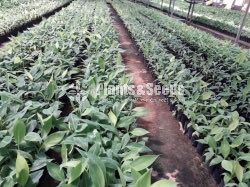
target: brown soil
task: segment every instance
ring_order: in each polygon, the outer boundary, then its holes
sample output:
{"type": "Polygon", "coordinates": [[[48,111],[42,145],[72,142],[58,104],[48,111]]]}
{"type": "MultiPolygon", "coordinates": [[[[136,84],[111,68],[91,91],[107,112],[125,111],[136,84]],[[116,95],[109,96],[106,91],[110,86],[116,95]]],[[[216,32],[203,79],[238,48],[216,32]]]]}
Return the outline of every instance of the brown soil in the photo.
{"type": "MultiPolygon", "coordinates": [[[[148,145],[155,153],[160,155],[160,156],[155,165],[153,174],[157,179],[165,177],[166,178],[176,178],[176,181],[180,183],[180,186],[187,187],[213,187],[217,186],[200,156],[192,145],[190,140],[183,133],[180,128],[179,122],[174,117],[169,107],[165,101],[166,100],[164,96],[151,95],[143,95],[136,103],[137,106],[142,106],[146,108],[148,112],[147,115],[138,120],[138,124],[146,129],[150,132],[148,145]]],[[[153,76],[149,71],[146,65],[145,60],[141,54],[139,53],[137,48],[129,33],[125,27],[122,21],[117,15],[113,8],[109,4],[114,27],[118,33],[121,48],[125,50],[122,54],[123,59],[126,66],[133,79],[134,85],[144,85],[147,83],[155,83],[155,80],[153,76]]]]}

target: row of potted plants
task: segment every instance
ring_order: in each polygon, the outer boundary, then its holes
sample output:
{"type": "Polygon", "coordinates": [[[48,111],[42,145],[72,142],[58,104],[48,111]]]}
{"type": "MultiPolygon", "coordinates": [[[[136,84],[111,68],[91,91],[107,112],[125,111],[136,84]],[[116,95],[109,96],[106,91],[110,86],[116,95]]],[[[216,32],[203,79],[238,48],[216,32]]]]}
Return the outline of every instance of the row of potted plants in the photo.
{"type": "Polygon", "coordinates": [[[130,98],[120,95],[106,95],[100,88],[101,84],[122,85],[129,84],[130,78],[126,75],[124,66],[122,62],[116,34],[111,25],[108,9],[104,1],[83,1],[79,0],[74,2],[68,7],[32,29],[15,38],[1,50],[0,59],[1,63],[0,74],[0,153],[0,186],[29,186],[45,185],[65,187],[82,186],[104,187],[109,186],[129,186],[142,187],[176,186],[174,182],[166,180],[159,181],[151,185],[151,171],[150,167],[157,158],[145,144],[145,140],[140,138],[149,132],[136,126],[136,118],[146,113],[143,108],[135,108],[130,98]]]}
{"type": "Polygon", "coordinates": [[[8,9],[13,7],[18,6],[22,3],[25,3],[29,1],[30,0],[2,0],[0,3],[0,9],[8,9]]]}
{"type": "MultiPolygon", "coordinates": [[[[249,148],[248,144],[249,134],[249,117],[248,110],[249,106],[250,90],[249,74],[250,68],[248,51],[242,50],[238,47],[234,46],[230,43],[226,43],[214,38],[207,34],[194,29],[163,15],[157,11],[139,5],[135,7],[133,3],[125,1],[120,1],[112,3],[121,17],[147,59],[149,66],[162,84],[168,85],[181,84],[184,88],[184,94],[180,95],[169,95],[169,101],[178,118],[192,139],[194,144],[198,146],[200,152],[204,154],[206,162],[213,167],[213,171],[220,175],[223,170],[223,182],[228,186],[249,186],[249,148]]],[[[216,177],[219,184],[220,182],[220,177],[216,177]]]]}
{"type": "Polygon", "coordinates": [[[0,16],[0,36],[2,36],[18,28],[27,23],[37,19],[50,12],[66,4],[72,0],[44,0],[40,1],[32,0],[26,0],[24,1],[19,1],[22,3],[16,3],[16,6],[12,5],[14,6],[9,6],[11,5],[6,3],[1,7],[0,16]],[[15,13],[14,15],[12,14],[15,13]]]}
{"type": "MultiPolygon", "coordinates": [[[[220,31],[224,32],[233,36],[237,36],[236,35],[243,16],[243,12],[233,10],[221,9],[223,8],[210,7],[200,4],[196,4],[195,7],[192,20],[195,22],[208,26],[220,31]]],[[[179,16],[186,18],[188,12],[188,8],[189,4],[187,2],[181,1],[177,1],[175,5],[175,8],[174,13],[179,16]]],[[[248,22],[246,22],[241,35],[241,39],[248,41],[249,41],[250,33],[250,26],[248,22]]],[[[151,0],[149,5],[156,7],[160,9],[161,7],[161,2],[160,2],[156,0],[151,0]]],[[[169,6],[168,2],[164,2],[163,7],[164,12],[169,10],[169,6]]],[[[143,2],[143,3],[147,4],[148,2],[144,0],[140,0],[139,2],[143,2]]]]}

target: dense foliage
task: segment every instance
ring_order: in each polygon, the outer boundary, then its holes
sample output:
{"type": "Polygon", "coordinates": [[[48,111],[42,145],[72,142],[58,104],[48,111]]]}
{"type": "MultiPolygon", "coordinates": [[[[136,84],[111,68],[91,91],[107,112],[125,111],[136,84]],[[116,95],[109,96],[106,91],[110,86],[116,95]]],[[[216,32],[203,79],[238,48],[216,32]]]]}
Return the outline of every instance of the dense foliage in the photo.
{"type": "Polygon", "coordinates": [[[0,36],[10,32],[15,29],[30,21],[34,20],[39,17],[65,4],[72,0],[38,0],[40,1],[34,0],[20,0],[12,1],[3,1],[0,5],[0,36]]]}
{"type": "MultiPolygon", "coordinates": [[[[120,51],[115,32],[112,27],[107,6],[104,1],[79,1],[74,1],[71,5],[32,29],[15,38],[1,50],[0,61],[0,171],[0,186],[4,187],[17,185],[30,187],[39,184],[44,186],[49,185],[64,187],[94,187],[117,186],[151,187],[151,171],[150,167],[157,158],[145,144],[145,139],[140,138],[149,132],[136,126],[136,118],[144,114],[145,110],[139,107],[135,108],[131,99],[121,95],[107,95],[98,89],[101,84],[126,85],[130,83],[130,79],[125,73],[125,69],[121,61],[120,51]]],[[[152,187],[167,186],[175,186],[174,181],[162,180],[153,184],[152,187]]]]}
{"type": "Polygon", "coordinates": [[[242,50],[231,43],[226,43],[215,38],[208,34],[204,33],[166,16],[163,16],[159,11],[148,9],[144,6],[134,6],[133,3],[125,1],[118,1],[113,3],[114,6],[137,42],[141,50],[149,62],[150,66],[162,84],[169,85],[179,84],[184,86],[185,90],[183,95],[169,95],[170,102],[176,106],[176,111],[184,113],[187,118],[189,129],[194,129],[192,136],[200,143],[206,145],[205,156],[207,162],[211,165],[218,165],[224,169],[224,181],[227,186],[243,186],[245,187],[250,185],[250,164],[249,143],[250,137],[249,133],[250,117],[250,74],[249,51],[242,50]]]}
{"type": "MultiPolygon", "coordinates": [[[[232,33],[236,35],[241,21],[243,16],[243,12],[234,10],[231,10],[220,8],[205,6],[201,4],[196,4],[195,7],[193,16],[193,20],[219,29],[225,31],[232,33]]],[[[180,16],[186,17],[188,10],[188,8],[189,4],[183,0],[179,1],[176,1],[174,13],[180,16]]],[[[241,35],[245,37],[250,38],[250,22],[246,21],[245,26],[241,35]]],[[[151,0],[150,3],[154,6],[160,8],[161,2],[161,0],[151,0]]],[[[167,1],[165,1],[164,0],[163,9],[168,11],[168,9],[169,5],[167,1]]],[[[145,0],[137,0],[143,2],[146,4],[148,2],[145,0]]],[[[250,17],[248,14],[247,19],[248,21],[250,17]]]]}
{"type": "Polygon", "coordinates": [[[21,3],[25,3],[28,1],[26,0],[2,0],[0,3],[0,9],[7,10],[5,9],[11,8],[15,6],[17,6],[21,4],[21,3]]]}

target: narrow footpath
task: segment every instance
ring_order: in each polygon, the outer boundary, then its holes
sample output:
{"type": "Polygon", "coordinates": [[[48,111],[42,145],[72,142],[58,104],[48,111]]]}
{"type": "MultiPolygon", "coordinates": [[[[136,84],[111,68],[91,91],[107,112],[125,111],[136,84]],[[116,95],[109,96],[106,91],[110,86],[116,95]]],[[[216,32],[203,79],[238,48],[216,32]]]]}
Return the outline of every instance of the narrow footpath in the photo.
{"type": "MultiPolygon", "coordinates": [[[[153,175],[156,179],[163,178],[173,178],[183,187],[213,187],[217,186],[206,166],[186,135],[181,131],[179,123],[175,118],[166,102],[164,96],[151,95],[143,95],[136,103],[137,106],[141,106],[146,108],[148,112],[146,116],[138,119],[138,124],[146,129],[150,132],[148,145],[155,153],[160,155],[160,157],[155,164],[153,175]]],[[[108,4],[114,27],[118,33],[120,45],[124,51],[122,54],[123,60],[127,68],[133,79],[134,86],[143,85],[147,83],[151,83],[155,84],[155,79],[147,67],[145,60],[138,50],[135,43],[122,21],[113,8],[112,5],[108,4]]]]}

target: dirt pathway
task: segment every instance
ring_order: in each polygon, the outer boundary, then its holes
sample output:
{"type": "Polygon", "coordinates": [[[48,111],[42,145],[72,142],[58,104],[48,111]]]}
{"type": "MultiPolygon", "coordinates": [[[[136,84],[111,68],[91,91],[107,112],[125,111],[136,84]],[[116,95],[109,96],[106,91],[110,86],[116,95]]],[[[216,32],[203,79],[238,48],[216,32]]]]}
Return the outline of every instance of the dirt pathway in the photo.
{"type": "MultiPolygon", "coordinates": [[[[138,120],[138,124],[150,131],[149,146],[155,153],[161,155],[154,167],[154,174],[155,178],[170,177],[176,178],[179,183],[184,187],[213,187],[217,186],[215,182],[209,173],[207,168],[201,160],[201,158],[191,143],[187,136],[183,135],[178,122],[173,116],[166,102],[164,96],[148,95],[143,95],[136,104],[138,106],[143,106],[148,110],[148,114],[144,117],[138,120]]],[[[142,56],[140,55],[136,46],[121,20],[117,15],[113,8],[109,5],[114,27],[118,33],[121,48],[125,50],[122,54],[123,59],[129,72],[133,78],[134,85],[145,85],[147,83],[155,83],[153,76],[149,71],[142,56]]]]}

